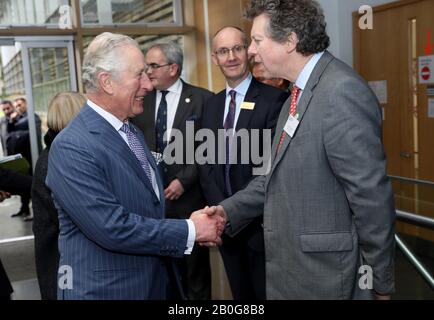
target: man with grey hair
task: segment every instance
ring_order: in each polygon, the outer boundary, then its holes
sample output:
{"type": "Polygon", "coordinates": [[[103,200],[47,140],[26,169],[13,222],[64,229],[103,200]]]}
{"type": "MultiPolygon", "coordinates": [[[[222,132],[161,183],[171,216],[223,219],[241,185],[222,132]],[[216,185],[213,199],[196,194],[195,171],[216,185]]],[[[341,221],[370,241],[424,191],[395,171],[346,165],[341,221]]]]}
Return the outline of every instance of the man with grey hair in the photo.
{"type": "MultiPolygon", "coordinates": [[[[155,44],[148,49],[145,60],[147,65],[146,72],[155,90],[145,97],[143,103],[143,112],[131,121],[140,128],[150,149],[161,158],[169,141],[164,136],[165,132],[169,138],[172,130],[179,130],[184,137],[183,146],[182,163],[175,163],[168,166],[163,160],[159,165],[163,179],[164,191],[166,202],[166,213],[168,217],[176,219],[185,219],[194,211],[202,208],[206,205],[198,180],[197,169],[195,165],[186,163],[186,140],[194,140],[194,136],[187,136],[188,132],[196,133],[199,127],[203,107],[206,100],[212,95],[210,91],[190,85],[180,78],[183,64],[183,53],[181,48],[174,42],[155,44]],[[192,126],[193,131],[188,131],[186,126],[192,126]]],[[[207,247],[195,246],[191,254],[178,261],[182,271],[183,285],[189,299],[194,300],[211,300],[211,275],[209,259],[209,251],[207,247]]],[[[175,143],[180,141],[170,141],[175,143]]]]}
{"type": "Polygon", "coordinates": [[[172,258],[178,258],[191,253],[195,241],[220,241],[219,237],[225,221],[195,211],[188,220],[165,219],[165,196],[161,178],[154,160],[140,131],[128,119],[143,112],[143,97],[154,88],[145,72],[146,66],[144,56],[136,42],[129,37],[110,33],[102,33],[90,43],[83,61],[83,80],[87,91],[88,101],[76,118],[58,136],[51,146],[46,183],[52,192],[53,198],[59,213],[60,234],[59,239],[60,260],[58,299],[157,299],[178,298],[172,289],[175,283],[180,286],[172,258]]]}
{"type": "Polygon", "coordinates": [[[267,77],[281,77],[293,83],[291,97],[285,104],[280,115],[272,148],[272,168],[268,175],[256,178],[243,190],[221,203],[219,214],[228,216],[228,234],[235,234],[254,218],[263,214],[266,263],[266,279],[267,299],[387,299],[394,290],[394,226],[395,214],[391,184],[386,173],[386,161],[381,138],[382,119],[378,101],[366,82],[351,68],[334,57],[326,50],[329,45],[324,15],[318,3],[311,0],[252,0],[246,16],[253,19],[249,52],[256,62],[263,63],[267,77]]]}

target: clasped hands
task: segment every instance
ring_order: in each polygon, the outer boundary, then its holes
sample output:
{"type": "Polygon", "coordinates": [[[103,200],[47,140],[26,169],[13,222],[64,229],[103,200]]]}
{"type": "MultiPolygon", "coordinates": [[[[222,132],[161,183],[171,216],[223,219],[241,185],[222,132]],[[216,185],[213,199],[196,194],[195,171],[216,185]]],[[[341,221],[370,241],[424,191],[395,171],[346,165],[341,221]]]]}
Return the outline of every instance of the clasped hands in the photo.
{"type": "Polygon", "coordinates": [[[199,243],[199,245],[206,246],[218,246],[222,244],[221,236],[224,230],[227,221],[227,217],[225,212],[222,206],[218,206],[208,207],[208,206],[203,209],[194,212],[190,217],[194,224],[196,229],[196,237],[195,241],[199,243]]]}

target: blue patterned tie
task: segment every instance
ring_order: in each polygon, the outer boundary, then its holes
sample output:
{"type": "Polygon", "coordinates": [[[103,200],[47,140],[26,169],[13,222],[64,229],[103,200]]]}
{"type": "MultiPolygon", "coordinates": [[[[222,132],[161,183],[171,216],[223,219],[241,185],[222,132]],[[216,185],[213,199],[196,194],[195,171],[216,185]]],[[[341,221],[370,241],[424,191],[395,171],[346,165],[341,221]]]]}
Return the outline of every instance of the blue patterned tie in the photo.
{"type": "Polygon", "coordinates": [[[156,127],[155,125],[156,133],[156,142],[157,152],[163,154],[165,149],[166,145],[164,141],[164,133],[166,132],[167,128],[167,103],[166,98],[165,98],[168,92],[169,91],[161,91],[162,95],[157,114],[156,127]]]}
{"type": "Polygon", "coordinates": [[[151,170],[144,148],[137,137],[133,130],[129,125],[128,123],[124,123],[120,130],[126,134],[127,136],[128,144],[138,160],[146,174],[146,175],[152,185],[152,177],[151,170]]]}
{"type": "MultiPolygon", "coordinates": [[[[236,91],[232,90],[229,93],[231,97],[228,113],[225,120],[224,125],[224,129],[227,131],[234,128],[235,115],[236,103],[236,91]]],[[[226,139],[226,153],[225,176],[225,183],[227,192],[230,197],[232,193],[230,179],[230,154],[231,140],[227,132],[226,139]]]]}

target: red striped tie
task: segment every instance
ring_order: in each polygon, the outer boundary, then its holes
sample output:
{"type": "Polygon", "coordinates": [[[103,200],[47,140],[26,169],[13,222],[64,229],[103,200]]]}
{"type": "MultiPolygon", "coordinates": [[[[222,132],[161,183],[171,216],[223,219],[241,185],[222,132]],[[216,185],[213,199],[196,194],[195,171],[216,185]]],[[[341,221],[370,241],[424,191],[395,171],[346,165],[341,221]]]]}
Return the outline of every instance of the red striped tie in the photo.
{"type": "MultiPolygon", "coordinates": [[[[290,110],[289,114],[290,116],[294,116],[296,111],[297,101],[300,91],[302,90],[295,85],[292,87],[291,94],[290,110]]],[[[287,134],[286,133],[284,129],[282,132],[282,134],[277,149],[277,153],[279,152],[282,146],[284,141],[287,134]]]]}

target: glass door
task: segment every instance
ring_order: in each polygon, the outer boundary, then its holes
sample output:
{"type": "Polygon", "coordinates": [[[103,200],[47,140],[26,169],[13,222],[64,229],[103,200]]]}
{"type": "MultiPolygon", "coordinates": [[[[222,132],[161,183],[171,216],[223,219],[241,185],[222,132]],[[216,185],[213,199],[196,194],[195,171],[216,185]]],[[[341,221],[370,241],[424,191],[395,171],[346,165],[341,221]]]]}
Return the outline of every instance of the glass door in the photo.
{"type": "Polygon", "coordinates": [[[37,159],[41,150],[44,146],[43,142],[43,138],[47,130],[47,112],[49,103],[56,94],[63,91],[77,91],[77,83],[73,44],[73,37],[18,37],[14,39],[21,44],[24,75],[24,82],[26,95],[29,120],[29,128],[31,143],[32,164],[34,168],[37,159]]]}

